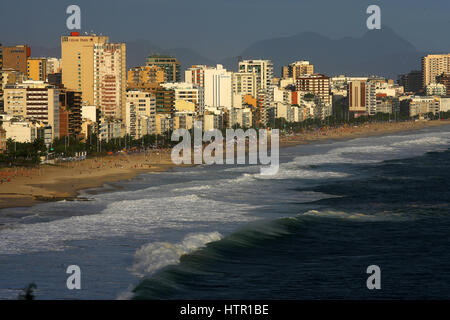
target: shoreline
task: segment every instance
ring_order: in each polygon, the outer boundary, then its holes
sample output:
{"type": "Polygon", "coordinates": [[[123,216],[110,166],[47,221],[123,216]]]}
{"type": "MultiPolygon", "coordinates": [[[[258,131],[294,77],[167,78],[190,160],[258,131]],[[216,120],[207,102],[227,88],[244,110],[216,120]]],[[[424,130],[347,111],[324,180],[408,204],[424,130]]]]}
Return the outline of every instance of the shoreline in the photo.
{"type": "MultiPolygon", "coordinates": [[[[1,178],[0,191],[0,209],[22,207],[29,207],[42,202],[66,200],[73,200],[77,198],[81,190],[101,187],[106,183],[116,182],[133,179],[141,173],[163,172],[168,171],[176,167],[187,166],[173,164],[170,156],[171,150],[153,151],[144,153],[116,155],[99,158],[91,158],[78,162],[69,162],[56,165],[42,165],[37,168],[28,169],[19,167],[15,168],[5,168],[0,171],[1,178]]],[[[445,125],[449,125],[450,121],[433,121],[419,122],[366,123],[358,126],[347,126],[326,129],[280,137],[280,148],[288,147],[322,141],[351,139],[382,135],[394,133],[407,132],[445,125]]]]}

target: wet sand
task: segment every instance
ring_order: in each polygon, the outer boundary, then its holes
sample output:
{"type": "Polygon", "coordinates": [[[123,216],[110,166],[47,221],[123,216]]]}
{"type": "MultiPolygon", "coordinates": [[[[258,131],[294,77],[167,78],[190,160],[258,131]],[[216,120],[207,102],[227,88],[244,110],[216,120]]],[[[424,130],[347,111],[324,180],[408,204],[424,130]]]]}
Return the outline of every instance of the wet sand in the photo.
{"type": "MultiPolygon", "coordinates": [[[[64,199],[69,200],[75,198],[80,190],[85,189],[100,187],[109,182],[132,179],[138,174],[151,172],[166,171],[176,166],[171,160],[171,150],[160,151],[152,151],[147,153],[125,154],[116,155],[99,158],[91,158],[83,161],[62,163],[55,165],[43,165],[30,169],[18,167],[0,169],[0,208],[30,206],[43,201],[56,201],[64,199]]],[[[357,126],[349,126],[312,131],[280,138],[280,146],[285,147],[317,141],[332,139],[346,139],[387,134],[449,124],[450,121],[430,121],[426,122],[374,123],[357,126]]]]}

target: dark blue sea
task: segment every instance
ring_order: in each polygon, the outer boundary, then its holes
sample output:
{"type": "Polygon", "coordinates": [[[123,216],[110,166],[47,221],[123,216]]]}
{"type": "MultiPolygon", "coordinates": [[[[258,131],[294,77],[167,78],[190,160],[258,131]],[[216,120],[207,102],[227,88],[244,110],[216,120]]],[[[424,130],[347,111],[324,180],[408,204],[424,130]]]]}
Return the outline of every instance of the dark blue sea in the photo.
{"type": "Polygon", "coordinates": [[[437,299],[450,299],[450,125],[418,131],[342,141],[330,141],[281,149],[281,170],[274,176],[262,176],[256,166],[203,166],[177,169],[166,173],[146,174],[134,179],[83,192],[79,200],[43,204],[30,208],[0,210],[0,298],[13,300],[27,283],[34,282],[38,285],[37,299],[437,299]],[[67,265],[78,264],[82,271],[82,290],[72,292],[65,287],[67,265]],[[366,268],[375,264],[381,269],[381,290],[369,290],[366,285],[368,276],[366,268]]]}

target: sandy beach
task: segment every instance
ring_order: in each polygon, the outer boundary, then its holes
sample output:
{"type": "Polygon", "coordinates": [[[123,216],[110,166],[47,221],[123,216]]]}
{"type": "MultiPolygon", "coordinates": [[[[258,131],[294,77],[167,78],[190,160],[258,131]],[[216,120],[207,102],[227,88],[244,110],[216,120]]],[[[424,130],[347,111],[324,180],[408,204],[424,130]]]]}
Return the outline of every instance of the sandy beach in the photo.
{"type": "MultiPolygon", "coordinates": [[[[90,158],[85,161],[61,163],[54,165],[43,165],[33,168],[12,167],[0,169],[0,208],[28,206],[44,201],[70,200],[77,196],[78,192],[83,189],[99,187],[106,183],[130,179],[141,173],[162,171],[169,170],[175,166],[171,161],[170,150],[154,151],[145,153],[125,154],[107,156],[100,158],[90,158]]],[[[317,141],[331,139],[346,139],[394,133],[404,131],[424,129],[423,128],[450,124],[450,121],[430,121],[424,122],[374,123],[369,123],[358,126],[347,126],[339,128],[334,128],[282,137],[280,141],[280,146],[285,147],[317,141]]]]}

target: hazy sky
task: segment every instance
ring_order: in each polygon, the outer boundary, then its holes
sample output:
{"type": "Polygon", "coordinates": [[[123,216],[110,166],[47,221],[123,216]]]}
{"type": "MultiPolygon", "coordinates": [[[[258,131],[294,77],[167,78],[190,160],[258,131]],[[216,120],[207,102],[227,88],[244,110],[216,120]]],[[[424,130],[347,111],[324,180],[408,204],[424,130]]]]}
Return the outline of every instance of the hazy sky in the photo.
{"type": "Polygon", "coordinates": [[[208,57],[215,59],[237,55],[254,41],[281,36],[289,36],[305,31],[314,31],[333,38],[349,36],[357,37],[366,32],[366,8],[371,4],[378,4],[382,10],[382,23],[389,26],[402,37],[410,42],[420,50],[431,50],[443,51],[450,50],[450,0],[256,0],[64,0],[0,0],[0,42],[7,44],[25,43],[50,47],[58,47],[61,34],[69,32],[66,28],[66,7],[71,4],[80,5],[82,12],[82,31],[101,33],[109,35],[112,41],[130,41],[140,39],[146,39],[157,45],[168,48],[189,47],[208,57]]]}

